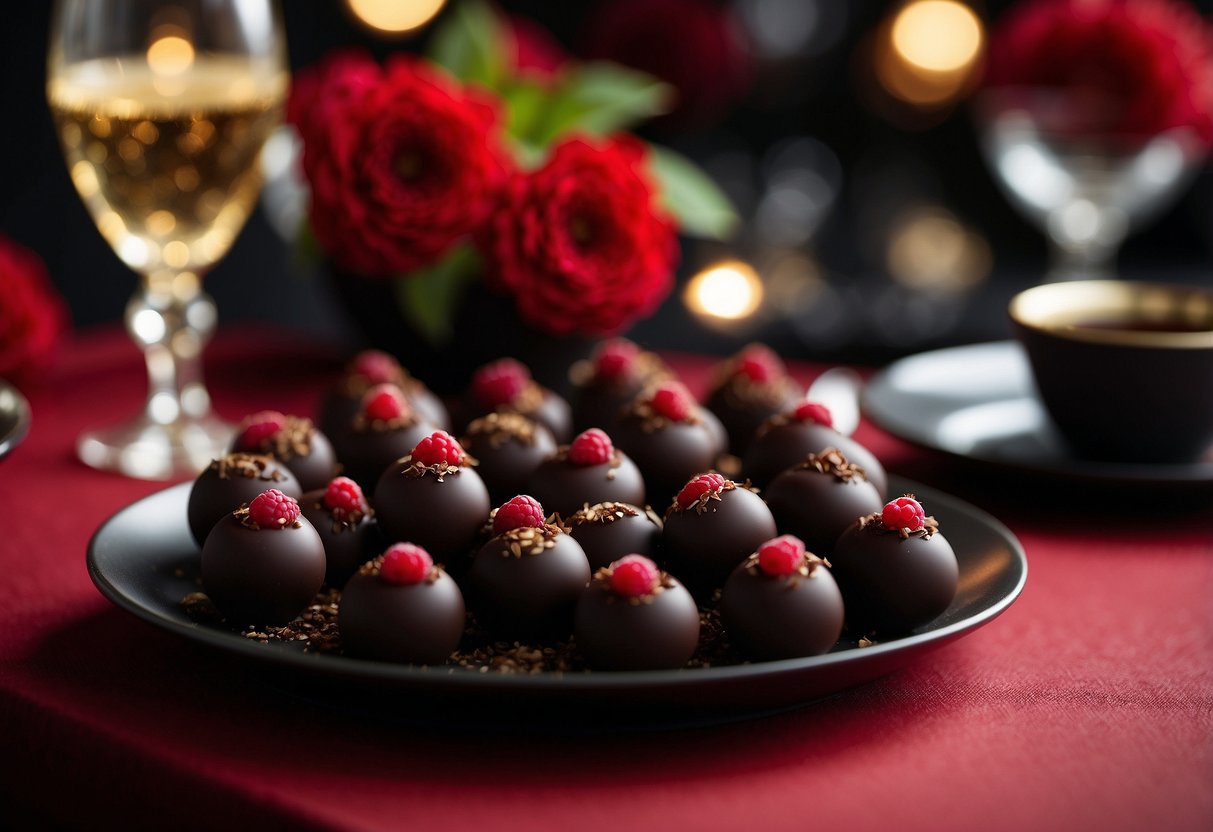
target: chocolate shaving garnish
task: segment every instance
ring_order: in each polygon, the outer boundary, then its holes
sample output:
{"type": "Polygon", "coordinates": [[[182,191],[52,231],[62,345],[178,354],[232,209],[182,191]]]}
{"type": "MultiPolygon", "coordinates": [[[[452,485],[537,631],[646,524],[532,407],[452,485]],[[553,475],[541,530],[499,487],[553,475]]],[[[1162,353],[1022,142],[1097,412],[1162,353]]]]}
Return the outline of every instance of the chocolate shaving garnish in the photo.
{"type": "Polygon", "coordinates": [[[546,524],[542,527],[521,527],[505,531],[499,537],[505,545],[501,554],[504,557],[512,556],[517,558],[540,555],[543,551],[553,548],[556,544],[556,537],[564,532],[561,527],[551,524],[546,524]]]}
{"type": "Polygon", "coordinates": [[[881,512],[876,512],[859,518],[855,521],[861,530],[871,533],[887,535],[896,535],[905,540],[912,536],[926,540],[931,538],[938,530],[938,523],[933,516],[926,516],[922,526],[916,529],[900,528],[890,528],[884,524],[881,512]]]}
{"type": "Polygon", "coordinates": [[[592,505],[586,504],[569,518],[568,523],[575,525],[590,523],[596,523],[602,525],[606,525],[627,517],[637,516],[640,512],[636,507],[621,502],[609,501],[592,505]]]}
{"type": "Polygon", "coordinates": [[[543,404],[544,394],[543,388],[536,382],[530,381],[523,388],[511,401],[499,405],[494,409],[498,412],[514,412],[526,415],[538,411],[543,404]]]}
{"type": "Polygon", "coordinates": [[[249,479],[257,478],[267,482],[278,482],[284,480],[286,475],[277,469],[267,470],[273,460],[270,456],[262,454],[253,454],[245,452],[233,452],[211,462],[209,468],[216,471],[219,479],[225,479],[241,477],[249,479]]]}
{"type": "Polygon", "coordinates": [[[796,466],[796,470],[814,470],[823,474],[829,474],[841,482],[850,483],[854,481],[867,481],[866,471],[859,465],[849,462],[846,456],[837,448],[831,447],[817,453],[811,453],[806,456],[803,462],[796,466]]]}
{"type": "MultiPolygon", "coordinates": [[[[774,578],[788,578],[787,588],[791,589],[798,585],[801,579],[813,579],[818,573],[818,568],[822,566],[828,567],[832,566],[828,560],[806,551],[801,564],[793,574],[782,576],[768,576],[774,578]]],[[[761,569],[758,553],[753,553],[743,563],[743,567],[750,575],[768,575],[761,569]]]]}
{"type": "Polygon", "coordinates": [[[692,425],[701,424],[703,420],[698,414],[698,407],[692,402],[688,412],[688,416],[685,420],[676,421],[655,411],[650,400],[651,390],[642,393],[630,404],[624,407],[621,413],[621,417],[634,417],[639,420],[641,429],[647,434],[673,424],[683,424],[692,425]]]}
{"type": "Polygon", "coordinates": [[[410,404],[405,411],[399,416],[386,420],[369,418],[365,413],[360,412],[355,416],[352,424],[354,429],[359,432],[385,433],[413,426],[421,420],[410,404]]]}
{"type": "MultiPolygon", "coordinates": [[[[384,558],[382,554],[359,566],[357,574],[361,576],[370,576],[379,577],[384,558]]],[[[433,564],[424,579],[426,583],[432,584],[438,580],[443,569],[442,564],[433,564]]]]}
{"type": "Polygon", "coordinates": [[[695,510],[697,514],[704,514],[708,509],[709,503],[714,500],[720,501],[724,492],[731,491],[741,487],[756,493],[756,489],[750,488],[748,482],[740,486],[731,480],[725,478],[723,484],[719,489],[706,491],[700,494],[694,503],[684,508],[679,501],[676,495],[665,516],[667,518],[674,513],[684,511],[695,510]]]}
{"type": "Polygon", "coordinates": [[[462,466],[472,466],[479,464],[476,460],[465,453],[462,459],[462,465],[452,465],[444,461],[430,465],[412,461],[411,454],[397,460],[395,464],[406,466],[400,473],[408,478],[419,478],[429,473],[435,475],[440,483],[448,475],[459,475],[462,466]]]}
{"type": "Polygon", "coordinates": [[[625,597],[614,592],[610,586],[610,581],[613,574],[613,564],[606,567],[601,567],[592,574],[591,585],[596,586],[608,594],[608,603],[626,603],[632,606],[644,605],[653,603],[657,596],[676,585],[676,581],[665,570],[659,570],[657,583],[646,595],[625,597]]]}
{"type": "MultiPolygon", "coordinates": [[[[248,503],[242,503],[241,506],[232,512],[232,516],[236,517],[242,526],[254,530],[259,530],[264,528],[252,520],[248,503]]],[[[298,517],[291,524],[279,524],[268,528],[272,529],[295,528],[299,528],[303,525],[298,517]]]]}
{"type": "Polygon", "coordinates": [[[258,444],[257,449],[280,460],[289,460],[296,457],[304,457],[311,454],[312,439],[316,431],[312,421],[307,418],[287,415],[283,429],[268,436],[258,444]]]}
{"type": "MultiPolygon", "coordinates": [[[[535,440],[536,427],[533,421],[520,413],[509,411],[497,411],[473,420],[467,427],[466,436],[487,436],[490,446],[495,449],[502,447],[508,441],[513,439],[527,446],[533,445],[535,440]]],[[[460,443],[467,444],[465,439],[460,443]]]]}

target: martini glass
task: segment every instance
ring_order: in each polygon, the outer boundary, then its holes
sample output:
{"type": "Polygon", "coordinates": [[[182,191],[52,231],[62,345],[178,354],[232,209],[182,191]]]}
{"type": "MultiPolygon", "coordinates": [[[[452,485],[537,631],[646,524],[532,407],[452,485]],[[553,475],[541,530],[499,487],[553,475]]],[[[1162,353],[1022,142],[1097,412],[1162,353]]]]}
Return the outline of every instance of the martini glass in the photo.
{"type": "Polygon", "coordinates": [[[215,327],[217,308],[201,286],[204,274],[226,254],[255,204],[261,186],[259,156],[263,142],[279,121],[288,80],[280,14],[271,0],[57,0],[52,26],[48,62],[48,98],[72,180],[99,230],[121,260],[140,276],[140,284],[125,310],[126,329],[145,355],[149,382],[147,400],[140,415],[124,424],[87,430],[77,439],[78,456],[89,465],[144,479],[167,479],[194,474],[227,448],[233,428],[214,416],[201,370],[202,352],[215,327]]]}

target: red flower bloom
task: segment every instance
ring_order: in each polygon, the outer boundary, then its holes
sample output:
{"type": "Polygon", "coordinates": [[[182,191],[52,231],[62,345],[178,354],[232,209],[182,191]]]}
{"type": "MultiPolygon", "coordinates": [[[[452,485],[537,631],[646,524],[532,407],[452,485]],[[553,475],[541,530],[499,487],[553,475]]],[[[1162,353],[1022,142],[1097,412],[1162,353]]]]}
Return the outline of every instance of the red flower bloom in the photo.
{"type": "Polygon", "coordinates": [[[50,365],[59,339],[68,326],[67,307],[51,284],[42,261],[30,250],[0,235],[0,351],[0,376],[18,383],[29,382],[50,365]]]}
{"type": "Polygon", "coordinates": [[[1177,127],[1191,127],[1205,144],[1213,143],[1213,53],[1210,29],[1189,5],[1163,0],[1032,0],[1011,11],[992,33],[986,86],[1044,89],[1066,94],[1063,103],[1046,116],[1049,128],[1063,133],[1142,140],[1177,127]]]}
{"type": "Polygon", "coordinates": [[[391,276],[434,263],[452,244],[479,226],[490,212],[506,169],[493,137],[497,111],[494,103],[467,90],[414,58],[392,58],[377,79],[364,59],[346,55],[318,70],[319,81],[305,75],[292,100],[292,117],[301,125],[305,143],[304,169],[312,188],[310,222],[318,243],[339,265],[371,276],[391,276]]]}
{"type": "Polygon", "coordinates": [[[670,291],[678,252],[674,226],[655,206],[654,191],[643,172],[645,146],[631,137],[619,136],[597,146],[581,139],[568,139],[557,145],[545,166],[529,175],[515,175],[485,231],[484,247],[490,260],[488,280],[514,296],[524,321],[559,335],[575,332],[606,334],[616,331],[638,317],[651,313],[670,291]]]}
{"type": "Polygon", "coordinates": [[[516,73],[536,78],[542,81],[551,81],[558,75],[570,58],[567,52],[545,27],[526,17],[511,15],[506,19],[507,45],[511,66],[516,73]]]}

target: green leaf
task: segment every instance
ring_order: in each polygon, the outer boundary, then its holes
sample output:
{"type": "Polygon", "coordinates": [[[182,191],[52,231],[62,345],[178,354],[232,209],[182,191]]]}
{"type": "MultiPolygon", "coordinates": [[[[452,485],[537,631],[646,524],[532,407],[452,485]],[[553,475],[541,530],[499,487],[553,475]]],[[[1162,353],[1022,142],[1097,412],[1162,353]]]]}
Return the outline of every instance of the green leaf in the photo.
{"type": "Polygon", "coordinates": [[[398,306],[406,323],[415,329],[435,347],[447,346],[454,333],[454,319],[467,288],[479,273],[481,265],[479,255],[470,245],[462,245],[453,249],[444,259],[429,267],[396,277],[393,286],[398,306]]]}
{"type": "Polygon", "coordinates": [[[679,222],[681,231],[692,236],[706,237],[721,240],[726,239],[734,233],[740,221],[736,211],[725,194],[705,172],[686,157],[667,148],[650,144],[650,172],[657,182],[660,190],[660,202],[679,222]]]}
{"type": "Polygon", "coordinates": [[[531,131],[521,137],[544,146],[558,137],[574,129],[596,135],[603,135],[628,128],[638,123],[667,111],[674,92],[670,86],[649,75],[608,62],[595,62],[578,65],[566,71],[554,92],[542,117],[532,124],[531,131]]]}
{"type": "Polygon", "coordinates": [[[429,57],[463,83],[477,83],[495,90],[506,75],[505,39],[502,21],[488,3],[481,0],[468,0],[457,5],[435,29],[429,45],[429,57]]]}

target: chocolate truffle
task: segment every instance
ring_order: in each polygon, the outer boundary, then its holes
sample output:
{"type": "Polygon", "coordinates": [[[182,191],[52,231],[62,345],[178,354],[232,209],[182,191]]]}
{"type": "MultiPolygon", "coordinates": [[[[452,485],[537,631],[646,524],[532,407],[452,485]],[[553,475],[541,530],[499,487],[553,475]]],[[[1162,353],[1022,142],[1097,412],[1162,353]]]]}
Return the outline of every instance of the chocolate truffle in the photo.
{"type": "Polygon", "coordinates": [[[198,475],[191,489],[187,505],[187,519],[193,539],[201,546],[211,530],[219,520],[244,504],[250,502],[263,491],[274,487],[295,499],[303,494],[296,477],[283,465],[269,456],[237,452],[228,454],[214,461],[198,475]]]}
{"type": "Polygon", "coordinates": [[[574,607],[591,574],[585,554],[577,542],[555,525],[541,523],[542,509],[534,506],[516,512],[499,509],[494,524],[496,535],[475,553],[468,575],[468,583],[473,612],[478,622],[492,638],[506,641],[531,638],[566,638],[572,633],[574,607]]]}
{"type": "Polygon", "coordinates": [[[572,418],[570,406],[563,398],[533,380],[529,368],[512,358],[503,358],[480,367],[474,374],[471,389],[466,397],[466,405],[470,417],[478,417],[489,412],[500,411],[516,412],[544,425],[558,442],[568,442],[572,434],[572,418]]]}
{"type": "Polygon", "coordinates": [[[723,588],[720,604],[721,617],[731,644],[745,657],[757,660],[778,660],[818,655],[827,651],[837,642],[843,626],[844,612],[842,596],[823,559],[805,551],[804,543],[794,536],[786,535],[765,543],[752,555],[736,567],[723,588]]]}
{"type": "Polygon", "coordinates": [[[308,491],[323,488],[337,473],[338,467],[336,455],[328,438],[313,425],[310,419],[284,414],[277,411],[262,411],[248,416],[242,421],[232,446],[231,451],[270,455],[287,467],[295,476],[303,490],[308,491]]]}
{"type": "Polygon", "coordinates": [[[596,425],[606,426],[609,431],[620,416],[623,409],[648,387],[669,378],[673,375],[656,354],[642,350],[633,342],[624,338],[613,338],[602,343],[591,358],[574,364],[569,373],[573,386],[571,401],[574,427],[580,431],[596,425]]]}
{"type": "Polygon", "coordinates": [[[694,476],[680,491],[665,515],[662,539],[662,549],[669,569],[700,597],[721,586],[737,564],[757,550],[760,544],[776,536],[776,524],[767,506],[756,493],[714,472],[694,476]]]}
{"type": "Polygon", "coordinates": [[[373,512],[368,505],[361,488],[353,480],[346,477],[338,477],[329,482],[325,488],[306,493],[300,501],[303,517],[309,521],[319,534],[325,549],[326,559],[325,583],[332,587],[340,587],[381,547],[373,512]]]}
{"type": "Polygon", "coordinates": [[[857,634],[903,632],[925,624],[942,614],[951,603],[957,590],[959,569],[954,553],[933,517],[926,516],[920,504],[908,495],[887,503],[883,510],[860,518],[839,537],[830,559],[834,576],[843,595],[848,628],[857,634]]]}
{"type": "Polygon", "coordinates": [[[450,430],[450,417],[441,400],[422,383],[410,374],[389,354],[376,350],[367,350],[358,354],[347,366],[342,376],[323,396],[319,409],[319,424],[322,431],[331,438],[361,412],[363,398],[368,390],[380,384],[390,383],[400,388],[420,419],[432,425],[434,429],[450,430]]]}
{"type": "Polygon", "coordinates": [[[750,344],[737,354],[717,367],[713,384],[705,404],[706,408],[719,418],[727,433],[729,450],[738,457],[745,453],[757,430],[768,418],[795,406],[803,395],[803,390],[788,376],[782,360],[764,344],[750,344]]]}
{"type": "Polygon", "coordinates": [[[633,459],[643,475],[648,501],[654,505],[664,505],[692,476],[715,467],[719,449],[719,438],[709,426],[703,409],[697,406],[685,387],[676,382],[666,382],[647,391],[626,408],[613,435],[616,444],[633,459]]]}
{"type": "Polygon", "coordinates": [[[574,619],[574,630],[577,646],[592,668],[606,670],[645,670],[676,669],[685,665],[697,649],[700,627],[698,608],[690,593],[669,574],[661,571],[647,558],[634,553],[596,571],[577,603],[574,619]]]}
{"type": "Polygon", "coordinates": [[[468,425],[461,442],[466,452],[478,461],[477,472],[485,483],[493,503],[498,504],[525,490],[530,476],[545,458],[556,451],[557,445],[549,430],[542,425],[517,413],[507,412],[494,412],[474,420],[468,425]]]}
{"type": "Polygon", "coordinates": [[[490,510],[490,501],[487,488],[471,466],[474,462],[465,454],[457,441],[443,431],[438,431],[420,440],[410,454],[383,472],[375,488],[373,502],[384,539],[394,542],[412,542],[423,547],[436,559],[441,561],[467,554],[490,510]]]}
{"type": "Polygon", "coordinates": [[[344,467],[344,473],[366,490],[371,490],[384,470],[410,452],[416,443],[435,430],[434,426],[421,418],[408,402],[400,389],[389,383],[371,388],[365,395],[360,410],[332,437],[338,456],[344,467]]]}
{"type": "Polygon", "coordinates": [[[350,655],[392,662],[433,665],[443,663],[457,648],[466,624],[465,606],[459,587],[432,559],[423,548],[409,543],[398,543],[388,548],[384,554],[363,565],[347,584],[343,592],[338,613],[338,626],[345,651],[350,655]]]}
{"type": "Polygon", "coordinates": [[[201,557],[201,576],[203,588],[217,609],[229,623],[240,625],[279,626],[287,623],[307,607],[321,588],[325,571],[325,552],[316,530],[302,517],[297,501],[276,489],[268,489],[217,522],[206,538],[201,557]]]}
{"type": "Polygon", "coordinates": [[[609,436],[600,429],[592,428],[577,436],[571,444],[563,446],[541,463],[531,476],[526,491],[538,499],[550,512],[567,517],[584,506],[600,502],[616,501],[645,505],[645,486],[640,471],[630,458],[614,446],[609,436]]]}
{"type": "Polygon", "coordinates": [[[881,509],[884,501],[875,487],[867,480],[863,469],[852,463],[837,449],[829,448],[820,453],[807,455],[800,463],[775,477],[765,491],[764,497],[781,533],[796,535],[815,553],[826,557],[830,554],[839,535],[859,517],[881,509]]]}
{"type": "Polygon", "coordinates": [[[654,559],[658,557],[662,525],[659,517],[649,509],[621,502],[603,502],[586,506],[564,519],[570,534],[583,548],[592,569],[600,569],[628,554],[639,554],[654,559]]]}
{"type": "Polygon", "coordinates": [[[851,463],[858,464],[883,498],[887,492],[887,479],[884,469],[874,455],[859,443],[833,429],[830,411],[821,404],[807,401],[764,422],[743,458],[741,474],[759,488],[765,488],[779,473],[802,462],[806,455],[820,452],[828,448],[836,448],[843,452],[851,463]]]}

